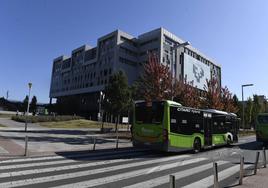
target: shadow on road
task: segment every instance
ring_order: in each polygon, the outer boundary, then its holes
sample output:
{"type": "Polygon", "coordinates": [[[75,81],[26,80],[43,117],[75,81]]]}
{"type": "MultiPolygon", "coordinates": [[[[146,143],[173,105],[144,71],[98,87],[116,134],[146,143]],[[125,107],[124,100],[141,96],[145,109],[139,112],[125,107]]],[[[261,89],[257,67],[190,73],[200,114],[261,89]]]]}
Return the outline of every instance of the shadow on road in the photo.
{"type": "Polygon", "coordinates": [[[261,150],[263,148],[263,144],[261,142],[253,141],[251,142],[245,143],[238,145],[237,145],[240,149],[247,150],[261,150]]]}
{"type": "MultiPolygon", "coordinates": [[[[86,135],[90,133],[95,133],[97,132],[78,130],[28,130],[27,133],[32,133],[49,134],[58,134],[75,135],[86,135]]],[[[23,130],[0,130],[0,132],[18,133],[25,133],[25,131],[23,130]]]]}
{"type": "MultiPolygon", "coordinates": [[[[84,145],[93,144],[94,142],[94,138],[91,136],[86,136],[82,138],[80,137],[72,137],[70,138],[47,136],[38,137],[28,136],[28,141],[31,142],[42,142],[47,143],[45,142],[56,143],[63,143],[73,145],[84,145]]],[[[98,137],[96,140],[96,144],[102,144],[111,143],[115,143],[115,141],[114,140],[98,137]]],[[[22,136],[1,136],[2,139],[12,139],[16,141],[24,141],[26,137],[22,136]]]]}
{"type": "Polygon", "coordinates": [[[152,159],[156,158],[169,156],[173,154],[169,154],[157,151],[148,150],[144,150],[138,151],[140,150],[133,149],[133,147],[124,147],[126,148],[110,149],[101,149],[93,151],[85,150],[81,151],[61,152],[56,152],[57,155],[62,156],[65,158],[80,161],[88,161],[92,160],[97,161],[102,160],[123,159],[140,159],[140,158],[144,159],[148,159],[148,158],[152,159]]]}

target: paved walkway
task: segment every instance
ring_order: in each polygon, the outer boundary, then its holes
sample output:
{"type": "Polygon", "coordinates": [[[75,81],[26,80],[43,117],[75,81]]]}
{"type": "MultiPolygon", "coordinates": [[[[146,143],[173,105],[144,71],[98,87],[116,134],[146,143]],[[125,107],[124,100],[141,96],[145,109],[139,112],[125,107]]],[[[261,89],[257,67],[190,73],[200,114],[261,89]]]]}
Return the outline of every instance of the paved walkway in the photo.
{"type": "MultiPolygon", "coordinates": [[[[41,126],[37,124],[28,124],[28,131],[24,132],[25,127],[25,123],[16,122],[6,118],[0,118],[0,124],[7,126],[0,129],[0,157],[6,157],[19,156],[24,155],[25,151],[25,137],[28,136],[28,150],[30,155],[48,155],[63,151],[93,150],[94,139],[96,136],[96,148],[97,150],[101,149],[116,148],[116,140],[114,136],[109,134],[104,135],[97,132],[100,129],[64,129],[46,128],[41,126]]],[[[119,147],[129,147],[132,145],[130,141],[131,140],[121,139],[119,141],[119,147]]]]}
{"type": "Polygon", "coordinates": [[[268,186],[268,168],[262,168],[257,171],[257,175],[254,175],[246,177],[243,180],[243,185],[237,186],[237,188],[267,188],[268,186]]]}

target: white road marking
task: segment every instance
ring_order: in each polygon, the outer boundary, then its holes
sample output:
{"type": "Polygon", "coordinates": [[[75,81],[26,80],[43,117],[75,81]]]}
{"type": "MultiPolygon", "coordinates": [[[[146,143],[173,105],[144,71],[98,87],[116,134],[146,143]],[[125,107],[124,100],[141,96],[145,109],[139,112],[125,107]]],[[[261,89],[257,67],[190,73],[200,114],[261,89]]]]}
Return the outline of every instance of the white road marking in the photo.
{"type": "Polygon", "coordinates": [[[9,152],[2,147],[0,147],[0,153],[2,154],[5,153],[3,154],[8,154],[9,152]]]}
{"type": "MultiPolygon", "coordinates": [[[[35,161],[46,160],[64,159],[69,158],[78,157],[76,158],[83,157],[93,157],[101,155],[106,155],[115,154],[115,152],[113,151],[109,152],[107,152],[100,154],[102,153],[91,153],[77,154],[67,155],[66,157],[62,156],[53,156],[41,157],[23,158],[15,159],[11,159],[0,161],[0,164],[10,163],[23,162],[35,161]]],[[[138,150],[134,150],[137,152],[143,152],[148,150],[142,149],[138,150]]],[[[120,154],[127,153],[128,151],[121,151],[117,153],[120,154]]]]}
{"type": "MultiPolygon", "coordinates": [[[[109,167],[102,168],[98,169],[82,171],[73,173],[74,172],[68,173],[66,173],[58,175],[53,175],[44,177],[27,179],[15,181],[0,183],[0,187],[5,187],[22,186],[29,185],[37,183],[53,182],[53,181],[79,177],[102,173],[107,172],[124,169],[132,167],[135,167],[150,164],[157,164],[162,162],[166,162],[174,160],[183,159],[189,157],[189,155],[179,155],[181,156],[165,157],[163,158],[144,161],[127,164],[125,164],[109,167]]],[[[189,162],[192,161],[199,161],[206,160],[206,158],[200,158],[198,159],[190,159],[189,162]]],[[[143,174],[144,174],[152,167],[140,170],[139,171],[143,174]]],[[[99,183],[104,183],[103,179],[105,178],[99,178],[101,179],[91,180],[94,181],[99,181],[99,183]]],[[[174,167],[174,163],[170,163],[172,164],[168,164],[168,168],[172,168],[174,167]]],[[[177,162],[176,161],[177,165],[181,165],[181,162],[177,162]]],[[[133,172],[127,173],[129,174],[133,174],[134,170],[133,172]]],[[[187,164],[185,160],[184,164],[187,164]]],[[[161,167],[159,170],[163,170],[161,167]]],[[[164,167],[167,168],[167,166],[164,167]]]]}
{"type": "MultiPolygon", "coordinates": [[[[134,158],[130,159],[114,159],[94,162],[88,163],[84,163],[80,164],[63,166],[57,167],[53,167],[41,169],[36,169],[28,170],[16,171],[12,172],[0,173],[0,178],[13,177],[17,176],[34,174],[41,173],[51,172],[55,172],[63,170],[68,170],[81,168],[88,167],[94,167],[102,165],[111,164],[121,162],[130,162],[136,160],[137,160],[137,158],[134,158]]],[[[146,157],[152,156],[153,157],[155,155],[146,155],[146,157]]]]}
{"type": "MultiPolygon", "coordinates": [[[[200,180],[188,185],[183,187],[184,188],[206,188],[212,186],[214,183],[214,176],[212,175],[208,177],[200,180]]],[[[219,181],[221,181],[233,175],[238,172],[239,172],[240,168],[240,165],[236,165],[222,171],[218,173],[219,181]]],[[[246,165],[243,167],[247,168],[252,165],[246,165]]]]}
{"type": "MultiPolygon", "coordinates": [[[[167,175],[166,175],[146,181],[145,181],[135,184],[124,187],[127,188],[139,188],[141,187],[146,188],[150,188],[158,186],[169,182],[169,176],[167,175]]],[[[209,164],[206,164],[189,169],[175,173],[171,174],[175,176],[176,180],[189,176],[196,174],[209,169],[212,169],[212,163],[207,163],[209,164]]],[[[222,165],[227,163],[229,162],[223,161],[218,161],[218,165],[222,165]]]]}
{"type": "MultiPolygon", "coordinates": [[[[2,166],[0,164],[0,170],[11,169],[16,169],[28,167],[36,167],[45,166],[61,164],[74,163],[80,162],[78,161],[80,160],[67,159],[65,160],[54,161],[40,162],[36,161],[36,163],[19,164],[15,165],[11,164],[10,165],[2,166]]],[[[121,154],[110,155],[108,157],[115,157],[130,156],[134,156],[142,154],[140,153],[136,152],[138,153],[125,154],[119,153],[121,154]]],[[[98,160],[102,159],[106,159],[107,157],[108,156],[100,156],[97,158],[98,160]]],[[[147,154],[148,155],[143,155],[145,156],[149,155],[147,154]]],[[[92,157],[95,158],[97,157],[92,157]]],[[[0,175],[1,177],[1,173],[0,175]]]]}
{"type": "Polygon", "coordinates": [[[159,168],[161,167],[159,166],[157,166],[152,168],[145,174],[149,174],[152,173],[159,168]]]}
{"type": "MultiPolygon", "coordinates": [[[[144,168],[146,169],[142,169],[130,172],[123,173],[111,176],[105,177],[100,178],[77,183],[69,184],[61,186],[56,186],[59,188],[71,188],[75,187],[77,188],[88,187],[99,186],[105,184],[114,182],[126,179],[135,177],[146,174],[151,168],[144,168]]],[[[208,159],[206,158],[196,158],[194,159],[186,160],[183,162],[178,162],[162,165],[161,165],[153,172],[157,172],[182,166],[189,164],[197,163],[208,159]]]]}

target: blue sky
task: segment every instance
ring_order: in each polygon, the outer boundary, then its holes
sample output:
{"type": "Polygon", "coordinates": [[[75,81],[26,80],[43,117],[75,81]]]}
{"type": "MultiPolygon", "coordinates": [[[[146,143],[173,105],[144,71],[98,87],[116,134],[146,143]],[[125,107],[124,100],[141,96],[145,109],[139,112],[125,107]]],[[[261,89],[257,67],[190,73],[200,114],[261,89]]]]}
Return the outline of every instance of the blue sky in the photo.
{"type": "Polygon", "coordinates": [[[52,63],[53,59],[63,54],[70,55],[71,50],[84,44],[95,45],[97,38],[118,28],[135,36],[147,31],[160,27],[164,27],[181,38],[190,41],[193,46],[222,65],[222,84],[228,86],[231,91],[241,97],[241,84],[253,83],[254,87],[244,89],[246,97],[253,94],[268,95],[267,73],[268,67],[268,1],[264,0],[227,0],[223,1],[207,0],[124,0],[87,0],[56,0],[0,0],[0,52],[1,56],[0,65],[0,97],[6,95],[6,91],[9,90],[10,99],[23,100],[28,90],[27,85],[28,81],[33,83],[32,93],[37,96],[38,102],[48,102],[52,63]]]}

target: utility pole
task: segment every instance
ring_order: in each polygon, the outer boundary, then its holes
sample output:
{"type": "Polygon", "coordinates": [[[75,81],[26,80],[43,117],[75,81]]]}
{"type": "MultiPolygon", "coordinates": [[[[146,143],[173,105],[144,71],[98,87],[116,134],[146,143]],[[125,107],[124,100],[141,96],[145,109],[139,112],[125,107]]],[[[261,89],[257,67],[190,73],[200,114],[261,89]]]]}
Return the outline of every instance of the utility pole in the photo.
{"type": "Polygon", "coordinates": [[[9,96],[9,90],[7,90],[6,95],[6,100],[8,100],[9,96]]]}
{"type": "Polygon", "coordinates": [[[32,83],[28,83],[29,93],[28,97],[27,112],[25,120],[25,132],[27,132],[28,121],[27,123],[28,120],[29,114],[30,97],[32,85],[32,83]]]}
{"type": "Polygon", "coordinates": [[[172,101],[174,97],[173,94],[173,86],[174,82],[173,81],[175,76],[175,81],[176,79],[176,68],[174,71],[174,65],[178,64],[177,63],[177,50],[186,46],[190,45],[190,44],[187,40],[186,42],[179,44],[181,43],[175,43],[174,46],[171,47],[171,57],[172,55],[171,60],[172,58],[171,65],[171,80],[172,78],[171,83],[172,81],[171,86],[171,99],[172,101]]]}
{"type": "Polygon", "coordinates": [[[243,131],[245,131],[245,105],[244,96],[244,92],[243,88],[245,87],[249,87],[254,85],[252,84],[245,84],[241,86],[242,88],[242,121],[243,131]]]}

